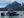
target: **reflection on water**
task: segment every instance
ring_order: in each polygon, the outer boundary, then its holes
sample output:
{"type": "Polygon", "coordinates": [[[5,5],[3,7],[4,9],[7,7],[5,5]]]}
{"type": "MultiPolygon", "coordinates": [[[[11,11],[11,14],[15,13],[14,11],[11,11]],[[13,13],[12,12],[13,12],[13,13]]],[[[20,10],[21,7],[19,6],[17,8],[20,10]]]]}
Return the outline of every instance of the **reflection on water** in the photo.
{"type": "Polygon", "coordinates": [[[1,18],[9,18],[9,16],[1,16],[1,18]]]}
{"type": "MultiPolygon", "coordinates": [[[[22,18],[22,16],[18,15],[20,16],[2,16],[4,17],[0,16],[0,18],[22,18]]],[[[22,14],[23,12],[22,11],[20,12],[20,11],[16,13],[18,14],[22,14]]]]}
{"type": "Polygon", "coordinates": [[[4,16],[1,16],[1,18],[4,18],[4,16]]]}
{"type": "Polygon", "coordinates": [[[0,18],[22,18],[22,16],[2,16],[4,17],[1,16],[0,18]]]}

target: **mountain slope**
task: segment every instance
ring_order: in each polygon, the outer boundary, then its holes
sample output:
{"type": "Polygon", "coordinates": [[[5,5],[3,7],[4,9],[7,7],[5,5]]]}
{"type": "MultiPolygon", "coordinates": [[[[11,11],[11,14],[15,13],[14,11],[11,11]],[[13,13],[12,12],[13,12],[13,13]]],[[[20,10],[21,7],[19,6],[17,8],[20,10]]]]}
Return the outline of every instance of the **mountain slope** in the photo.
{"type": "Polygon", "coordinates": [[[17,3],[19,2],[14,1],[11,5],[12,6],[20,6],[22,4],[17,3]]]}
{"type": "Polygon", "coordinates": [[[22,5],[17,2],[15,0],[13,3],[6,6],[6,9],[9,5],[9,7],[13,7],[20,6],[22,5]]]}

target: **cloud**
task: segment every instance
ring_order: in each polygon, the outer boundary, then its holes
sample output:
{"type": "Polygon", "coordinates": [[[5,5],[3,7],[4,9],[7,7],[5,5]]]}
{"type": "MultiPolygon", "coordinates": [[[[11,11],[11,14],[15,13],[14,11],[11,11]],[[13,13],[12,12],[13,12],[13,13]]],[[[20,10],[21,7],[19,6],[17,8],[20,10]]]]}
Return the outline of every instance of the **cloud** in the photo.
{"type": "Polygon", "coordinates": [[[0,2],[11,2],[15,1],[19,2],[20,1],[24,1],[22,0],[0,0],[0,2]]]}
{"type": "Polygon", "coordinates": [[[0,2],[8,2],[19,1],[17,2],[21,1],[24,1],[24,0],[0,0],[0,2]]]}
{"type": "Polygon", "coordinates": [[[16,0],[14,0],[0,0],[0,2],[12,2],[16,0]]]}
{"type": "Polygon", "coordinates": [[[14,2],[15,1],[20,2],[24,2],[24,0],[0,0],[0,2],[4,2],[2,3],[7,2],[14,2]]]}
{"type": "Polygon", "coordinates": [[[7,3],[5,2],[0,2],[1,3],[7,3]]]}
{"type": "Polygon", "coordinates": [[[7,6],[5,6],[0,6],[0,8],[3,8],[7,6]]]}
{"type": "Polygon", "coordinates": [[[0,2],[10,2],[17,1],[21,1],[19,0],[0,0],[0,2]]]}
{"type": "Polygon", "coordinates": [[[12,2],[16,1],[20,3],[24,2],[24,0],[0,0],[0,3],[12,2]]]}

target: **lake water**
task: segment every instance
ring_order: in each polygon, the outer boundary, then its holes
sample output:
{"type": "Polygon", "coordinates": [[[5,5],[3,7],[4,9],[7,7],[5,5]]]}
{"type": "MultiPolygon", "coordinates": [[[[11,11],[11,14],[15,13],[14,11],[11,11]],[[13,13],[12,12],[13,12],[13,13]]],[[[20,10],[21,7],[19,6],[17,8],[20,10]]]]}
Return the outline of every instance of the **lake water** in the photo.
{"type": "Polygon", "coordinates": [[[0,18],[22,18],[22,16],[2,16],[4,17],[1,16],[0,18]]]}
{"type": "MultiPolygon", "coordinates": [[[[24,17],[19,15],[17,16],[2,16],[4,17],[0,16],[0,18],[20,18],[24,17]]],[[[24,11],[23,12],[21,11],[16,12],[19,14],[22,14],[24,11]]]]}

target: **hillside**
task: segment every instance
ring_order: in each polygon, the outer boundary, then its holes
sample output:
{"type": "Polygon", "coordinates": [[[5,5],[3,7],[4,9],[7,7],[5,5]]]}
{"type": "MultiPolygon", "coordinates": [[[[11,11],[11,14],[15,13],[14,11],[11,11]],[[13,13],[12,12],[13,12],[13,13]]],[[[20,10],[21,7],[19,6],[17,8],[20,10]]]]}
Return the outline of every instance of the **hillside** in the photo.
{"type": "Polygon", "coordinates": [[[11,8],[16,11],[24,11],[24,3],[22,7],[21,6],[20,8],[21,4],[15,1],[13,3],[6,6],[7,9],[8,7],[11,8]]]}

